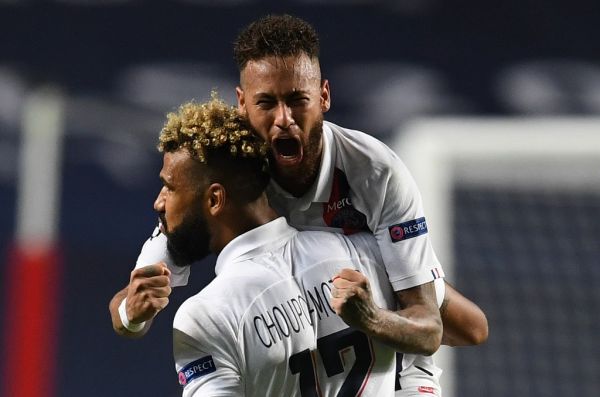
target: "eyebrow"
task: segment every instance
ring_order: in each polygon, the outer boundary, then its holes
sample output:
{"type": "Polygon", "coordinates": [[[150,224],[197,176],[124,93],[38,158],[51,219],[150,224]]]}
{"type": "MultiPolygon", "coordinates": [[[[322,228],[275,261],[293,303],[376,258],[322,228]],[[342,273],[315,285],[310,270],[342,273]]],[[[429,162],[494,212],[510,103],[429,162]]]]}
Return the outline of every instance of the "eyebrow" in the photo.
{"type": "MultiPolygon", "coordinates": [[[[294,90],[294,91],[287,93],[284,94],[284,98],[291,98],[300,96],[309,95],[309,91],[305,90],[294,90]]],[[[255,99],[266,98],[273,98],[279,96],[277,95],[272,93],[266,92],[259,92],[255,94],[254,94],[253,98],[255,99]]]]}
{"type": "Polygon", "coordinates": [[[301,96],[308,95],[309,93],[309,91],[301,90],[296,90],[286,96],[288,97],[301,96]]]}

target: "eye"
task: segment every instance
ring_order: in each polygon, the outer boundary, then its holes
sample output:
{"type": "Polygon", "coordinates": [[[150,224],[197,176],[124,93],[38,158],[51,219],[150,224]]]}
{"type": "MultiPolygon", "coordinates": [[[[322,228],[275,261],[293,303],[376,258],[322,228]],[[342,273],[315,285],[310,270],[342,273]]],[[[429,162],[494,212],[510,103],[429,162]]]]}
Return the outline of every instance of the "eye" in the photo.
{"type": "Polygon", "coordinates": [[[272,108],[277,103],[274,100],[266,98],[261,98],[263,99],[259,99],[256,103],[258,107],[265,109],[272,108]]]}
{"type": "Polygon", "coordinates": [[[290,106],[305,106],[309,103],[310,99],[311,98],[305,97],[297,97],[290,99],[290,100],[288,104],[290,106]]]}

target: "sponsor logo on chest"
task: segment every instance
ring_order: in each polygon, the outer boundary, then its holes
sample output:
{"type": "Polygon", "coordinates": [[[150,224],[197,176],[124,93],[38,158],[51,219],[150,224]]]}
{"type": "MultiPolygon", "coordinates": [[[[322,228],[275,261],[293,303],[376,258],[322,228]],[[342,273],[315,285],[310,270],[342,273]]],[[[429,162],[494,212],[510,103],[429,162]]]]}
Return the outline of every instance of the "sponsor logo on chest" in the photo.
{"type": "Polygon", "coordinates": [[[334,176],[331,193],[328,202],[323,204],[323,219],[326,225],[330,227],[341,228],[347,235],[356,233],[360,231],[369,231],[365,215],[356,209],[353,205],[350,198],[350,187],[346,175],[340,170],[336,168],[334,171],[334,176]]]}

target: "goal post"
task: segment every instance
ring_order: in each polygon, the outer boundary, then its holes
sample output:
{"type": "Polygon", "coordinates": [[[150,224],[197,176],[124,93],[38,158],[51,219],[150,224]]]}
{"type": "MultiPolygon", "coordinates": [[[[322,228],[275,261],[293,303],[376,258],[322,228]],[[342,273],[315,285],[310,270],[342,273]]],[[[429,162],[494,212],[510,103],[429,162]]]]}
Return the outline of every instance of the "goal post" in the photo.
{"type": "Polygon", "coordinates": [[[39,396],[55,396],[57,392],[58,354],[59,332],[61,324],[62,272],[63,267],[59,238],[60,203],[63,139],[65,128],[65,94],[55,86],[44,86],[33,90],[27,97],[23,107],[18,175],[15,240],[8,255],[4,296],[7,320],[3,334],[4,365],[0,365],[0,395],[20,397],[39,396]]]}
{"type": "MultiPolygon", "coordinates": [[[[444,118],[418,119],[402,127],[389,144],[409,168],[421,192],[433,245],[451,283],[469,287],[463,280],[479,284],[482,296],[468,296],[485,309],[490,324],[490,340],[483,346],[453,349],[443,346],[436,355],[436,362],[444,371],[442,382],[445,397],[492,396],[516,395],[546,383],[560,391],[561,374],[558,369],[547,368],[533,361],[545,358],[552,360],[552,347],[558,339],[565,350],[577,351],[577,344],[587,340],[599,349],[594,336],[597,326],[573,316],[570,306],[596,313],[595,305],[600,304],[600,295],[585,285],[590,276],[600,277],[592,262],[599,248],[594,221],[600,221],[595,198],[600,199],[600,118],[444,118]],[[478,366],[463,368],[460,358],[466,355],[472,358],[478,355],[488,357],[478,366]],[[559,308],[543,306],[559,295],[573,300],[559,308]],[[568,257],[579,250],[589,253],[574,265],[568,257]],[[517,360],[524,374],[503,367],[499,363],[510,365],[512,359],[517,360]],[[561,321],[576,321],[574,329],[564,330],[561,321]],[[571,275],[573,286],[564,287],[564,275],[571,275]],[[478,268],[478,277],[475,281],[468,270],[478,268]],[[488,230],[498,224],[498,237],[488,230]],[[472,196],[478,199],[465,205],[464,199],[472,196]],[[495,262],[495,258],[504,258],[507,266],[495,262]],[[483,199],[482,207],[474,208],[473,203],[483,199]],[[553,285],[554,289],[543,289],[543,283],[553,285]],[[512,288],[510,280],[519,285],[520,289],[512,288]],[[570,218],[570,210],[581,214],[570,218]],[[530,347],[530,355],[519,352],[530,347]],[[525,272],[535,268],[538,275],[525,272]],[[572,290],[583,291],[573,297],[572,290]],[[492,241],[501,237],[502,244],[492,241]],[[515,246],[526,247],[521,252],[515,246]],[[537,331],[535,339],[529,335],[537,331]]],[[[594,390],[594,374],[579,370],[564,379],[565,393],[541,395],[578,395],[576,391],[594,390]]],[[[600,369],[600,362],[590,354],[588,363],[580,363],[580,367],[600,369]]],[[[566,369],[572,357],[560,357],[566,369]]]]}

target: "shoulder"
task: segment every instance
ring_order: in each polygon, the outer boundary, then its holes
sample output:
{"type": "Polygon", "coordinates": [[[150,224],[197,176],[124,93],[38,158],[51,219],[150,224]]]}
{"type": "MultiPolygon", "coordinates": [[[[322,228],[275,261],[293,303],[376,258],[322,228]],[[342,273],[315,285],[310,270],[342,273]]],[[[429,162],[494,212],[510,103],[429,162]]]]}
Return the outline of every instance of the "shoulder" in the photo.
{"type": "Polygon", "coordinates": [[[358,153],[362,153],[369,156],[373,156],[382,154],[386,156],[392,156],[397,157],[390,147],[380,140],[369,134],[358,130],[342,127],[333,123],[325,121],[323,125],[330,129],[335,149],[339,151],[352,151],[358,153]]]}
{"type": "MultiPolygon", "coordinates": [[[[238,263],[226,269],[197,294],[187,299],[180,307],[175,316],[174,327],[195,328],[206,329],[208,325],[221,323],[237,329],[245,313],[252,305],[258,296],[275,285],[291,277],[291,268],[289,264],[285,265],[282,260],[270,255],[266,255],[260,258],[255,258],[238,263]]],[[[217,327],[214,332],[220,332],[217,327]]]]}
{"type": "Polygon", "coordinates": [[[219,331],[210,325],[221,322],[224,326],[227,323],[236,323],[236,314],[234,308],[228,303],[224,280],[221,280],[217,277],[200,292],[184,301],[177,310],[173,323],[174,328],[192,335],[198,333],[205,334],[219,331]]]}
{"type": "Polygon", "coordinates": [[[296,257],[300,257],[304,260],[317,262],[324,259],[333,258],[364,257],[373,259],[377,261],[380,256],[377,246],[376,240],[372,233],[356,233],[349,236],[339,233],[335,233],[324,231],[302,231],[297,235],[295,250],[296,257]],[[327,249],[318,249],[323,247],[327,249]]]}
{"type": "Polygon", "coordinates": [[[335,154],[335,162],[337,167],[344,170],[350,180],[356,176],[362,179],[365,177],[369,178],[385,176],[399,169],[403,170],[405,167],[402,161],[392,149],[383,142],[372,136],[364,132],[342,127],[329,122],[324,122],[324,124],[331,132],[331,149],[335,154]]]}
{"type": "Polygon", "coordinates": [[[346,128],[327,122],[327,125],[331,131],[332,149],[335,153],[335,166],[344,173],[354,193],[360,195],[369,194],[375,191],[386,191],[390,185],[398,193],[414,187],[414,181],[410,172],[404,163],[393,150],[381,141],[363,132],[346,128]]]}

